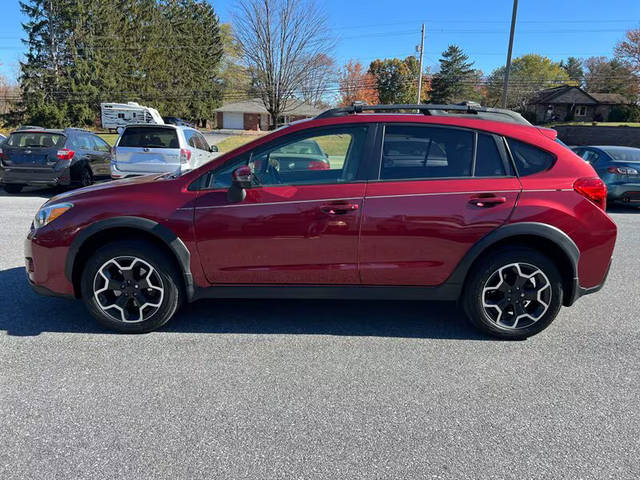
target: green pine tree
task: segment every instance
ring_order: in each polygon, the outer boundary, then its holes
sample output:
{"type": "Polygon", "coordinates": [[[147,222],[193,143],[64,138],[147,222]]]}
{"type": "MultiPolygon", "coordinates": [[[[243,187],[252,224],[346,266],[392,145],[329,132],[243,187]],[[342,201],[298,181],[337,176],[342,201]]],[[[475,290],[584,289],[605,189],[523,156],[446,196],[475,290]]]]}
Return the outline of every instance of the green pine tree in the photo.
{"type": "Polygon", "coordinates": [[[470,62],[468,57],[458,45],[450,45],[447,50],[443,53],[440,61],[440,71],[433,76],[431,86],[430,99],[431,103],[446,104],[455,103],[467,100],[471,100],[478,96],[474,87],[475,80],[477,76],[476,72],[473,68],[473,62],[470,62]]]}

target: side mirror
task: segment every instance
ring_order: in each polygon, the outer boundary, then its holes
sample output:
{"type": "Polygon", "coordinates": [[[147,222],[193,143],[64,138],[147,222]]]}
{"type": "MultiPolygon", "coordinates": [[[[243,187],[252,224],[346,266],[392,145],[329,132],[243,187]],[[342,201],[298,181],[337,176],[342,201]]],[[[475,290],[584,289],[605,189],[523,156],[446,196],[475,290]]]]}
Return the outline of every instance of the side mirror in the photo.
{"type": "Polygon", "coordinates": [[[211,145],[210,148],[210,152],[217,152],[219,151],[217,146],[215,145],[211,145]]]}
{"type": "Polygon", "coordinates": [[[231,185],[227,192],[227,197],[230,202],[236,203],[244,200],[246,196],[246,189],[251,188],[254,176],[250,167],[245,165],[237,168],[232,172],[231,185]]]}

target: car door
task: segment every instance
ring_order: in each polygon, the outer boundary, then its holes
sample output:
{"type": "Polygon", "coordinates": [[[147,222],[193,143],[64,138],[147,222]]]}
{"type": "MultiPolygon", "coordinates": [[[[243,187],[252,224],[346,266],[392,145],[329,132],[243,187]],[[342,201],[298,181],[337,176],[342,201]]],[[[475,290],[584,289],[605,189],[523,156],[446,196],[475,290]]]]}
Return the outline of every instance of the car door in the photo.
{"type": "Polygon", "coordinates": [[[85,133],[79,133],[77,137],[76,142],[79,147],[81,152],[91,171],[94,177],[102,175],[102,157],[95,149],[95,145],[93,135],[85,133]]]}
{"type": "Polygon", "coordinates": [[[466,252],[481,238],[504,223],[514,208],[521,186],[508,159],[503,139],[490,134],[464,129],[446,127],[390,124],[385,127],[378,180],[370,182],[366,190],[359,253],[362,284],[379,285],[438,285],[446,281],[466,252]]]}
{"type": "Polygon", "coordinates": [[[218,284],[359,284],[357,261],[358,238],[365,186],[361,169],[368,154],[366,150],[370,128],[361,124],[356,126],[311,129],[292,136],[281,137],[244,155],[230,160],[206,177],[204,190],[198,196],[195,211],[195,225],[199,255],[206,275],[210,282],[218,284]],[[331,163],[327,169],[289,169],[289,164],[281,166],[277,158],[279,153],[297,143],[311,138],[323,146],[331,163]],[[227,196],[232,171],[240,165],[248,165],[253,169],[257,185],[246,190],[246,198],[235,204],[227,196]]]}
{"type": "Polygon", "coordinates": [[[110,173],[111,147],[106,142],[96,135],[91,135],[90,137],[93,144],[93,154],[96,158],[95,165],[95,171],[96,175],[104,176],[108,176],[110,173]]]}

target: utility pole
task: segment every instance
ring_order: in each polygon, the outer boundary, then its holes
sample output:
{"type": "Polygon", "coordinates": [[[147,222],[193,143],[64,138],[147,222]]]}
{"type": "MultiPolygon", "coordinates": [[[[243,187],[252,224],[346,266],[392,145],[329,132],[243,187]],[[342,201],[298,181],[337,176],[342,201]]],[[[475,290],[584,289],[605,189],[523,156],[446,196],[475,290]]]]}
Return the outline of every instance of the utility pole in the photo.
{"type": "Polygon", "coordinates": [[[421,37],[421,42],[419,52],[419,64],[418,81],[417,100],[417,104],[421,103],[422,78],[423,62],[424,41],[425,29],[425,25],[423,22],[422,26],[421,37]]]}
{"type": "Polygon", "coordinates": [[[512,17],[508,50],[507,61],[505,71],[504,84],[503,88],[502,103],[502,108],[506,108],[507,104],[507,95],[511,63],[512,51],[517,14],[518,0],[514,0],[513,5],[512,17]]]}

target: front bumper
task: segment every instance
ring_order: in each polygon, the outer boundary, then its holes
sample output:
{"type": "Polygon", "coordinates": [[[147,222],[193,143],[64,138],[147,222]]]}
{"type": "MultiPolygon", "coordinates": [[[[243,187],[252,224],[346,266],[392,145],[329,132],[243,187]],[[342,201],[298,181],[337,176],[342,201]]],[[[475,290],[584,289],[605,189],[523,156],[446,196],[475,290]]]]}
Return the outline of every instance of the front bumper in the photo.
{"type": "Polygon", "coordinates": [[[24,247],[25,267],[29,283],[36,293],[49,296],[58,296],[70,298],[74,298],[74,292],[73,285],[69,281],[64,274],[65,262],[68,251],[68,247],[50,246],[52,247],[40,245],[32,230],[25,240],[24,247]]]}
{"type": "Polygon", "coordinates": [[[55,186],[62,185],[66,186],[70,185],[71,181],[70,168],[65,168],[60,170],[45,168],[29,168],[23,167],[3,166],[0,170],[0,184],[17,184],[35,186],[55,186]]]}

